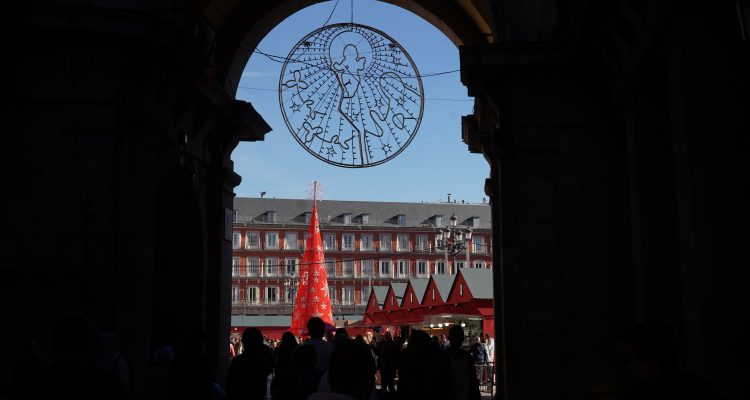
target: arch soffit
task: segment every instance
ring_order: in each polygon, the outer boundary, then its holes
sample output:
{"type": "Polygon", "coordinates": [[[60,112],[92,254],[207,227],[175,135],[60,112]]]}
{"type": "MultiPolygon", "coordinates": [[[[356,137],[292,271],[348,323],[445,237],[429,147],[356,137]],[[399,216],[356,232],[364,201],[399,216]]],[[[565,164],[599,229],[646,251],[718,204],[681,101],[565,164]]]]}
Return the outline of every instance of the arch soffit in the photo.
{"type": "MultiPolygon", "coordinates": [[[[278,24],[289,16],[302,9],[325,0],[286,0],[281,2],[272,0],[212,0],[205,6],[204,16],[217,33],[216,61],[220,79],[223,79],[224,88],[231,96],[235,96],[241,75],[250,56],[261,40],[278,24]]],[[[493,40],[491,14],[485,6],[486,1],[482,0],[380,0],[405,9],[421,17],[445,34],[456,46],[474,44],[491,43],[493,40]]]]}

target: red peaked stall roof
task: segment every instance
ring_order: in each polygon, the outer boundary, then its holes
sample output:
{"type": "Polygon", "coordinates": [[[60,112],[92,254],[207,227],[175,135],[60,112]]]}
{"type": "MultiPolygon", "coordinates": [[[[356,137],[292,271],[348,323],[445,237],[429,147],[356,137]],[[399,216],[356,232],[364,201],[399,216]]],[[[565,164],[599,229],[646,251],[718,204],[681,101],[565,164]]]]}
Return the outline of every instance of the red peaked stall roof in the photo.
{"type": "Polygon", "coordinates": [[[493,275],[491,269],[461,268],[456,275],[442,274],[432,275],[429,279],[421,278],[414,278],[406,282],[395,282],[387,286],[377,286],[372,288],[363,320],[363,323],[374,325],[383,324],[394,325],[418,322],[429,316],[449,313],[481,316],[487,319],[493,319],[493,275]]]}

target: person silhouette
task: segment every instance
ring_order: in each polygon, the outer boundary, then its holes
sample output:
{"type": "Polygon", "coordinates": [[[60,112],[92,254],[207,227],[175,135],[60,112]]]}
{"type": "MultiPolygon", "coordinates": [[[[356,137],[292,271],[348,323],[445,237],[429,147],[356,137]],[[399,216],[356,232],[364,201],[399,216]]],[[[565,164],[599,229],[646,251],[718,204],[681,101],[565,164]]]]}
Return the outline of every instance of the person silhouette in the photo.
{"type": "Polygon", "coordinates": [[[374,386],[375,366],[372,359],[369,347],[352,339],[347,338],[341,341],[334,347],[330,360],[330,368],[327,379],[331,392],[320,392],[311,394],[307,400],[370,400],[374,386]]]}
{"type": "Polygon", "coordinates": [[[278,399],[281,385],[282,385],[287,374],[291,358],[294,351],[298,345],[296,337],[291,332],[287,331],[282,336],[280,343],[274,352],[274,374],[271,386],[272,399],[278,399]]]}
{"type": "Polygon", "coordinates": [[[471,355],[461,347],[464,340],[464,329],[458,325],[453,325],[449,330],[448,338],[450,342],[449,348],[441,353],[439,359],[439,377],[438,381],[440,385],[439,398],[446,400],[480,400],[481,396],[475,368],[471,355]]]}
{"type": "Polygon", "coordinates": [[[243,332],[242,339],[245,351],[231,362],[228,372],[226,390],[228,400],[266,400],[268,375],[272,372],[274,356],[273,351],[264,343],[262,333],[258,328],[250,327],[243,332]]]}
{"type": "Polygon", "coordinates": [[[408,341],[409,345],[406,349],[400,364],[399,369],[398,399],[403,400],[419,398],[433,399],[439,397],[437,392],[438,366],[438,357],[439,351],[427,333],[421,330],[413,329],[408,341]]]}

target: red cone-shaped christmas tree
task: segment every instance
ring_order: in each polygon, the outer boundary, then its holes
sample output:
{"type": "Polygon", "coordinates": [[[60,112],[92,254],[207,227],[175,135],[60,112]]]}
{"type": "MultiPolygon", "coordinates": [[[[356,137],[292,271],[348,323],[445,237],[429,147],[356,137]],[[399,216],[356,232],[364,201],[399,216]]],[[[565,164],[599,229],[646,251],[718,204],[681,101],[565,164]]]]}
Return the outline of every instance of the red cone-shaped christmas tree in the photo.
{"type": "Polygon", "coordinates": [[[306,324],[310,317],[320,317],[326,324],[328,328],[332,329],[334,325],[330,299],[328,291],[327,275],[318,220],[316,200],[314,197],[314,202],[305,251],[299,270],[299,278],[298,289],[294,305],[290,330],[296,335],[306,334],[306,324]]]}

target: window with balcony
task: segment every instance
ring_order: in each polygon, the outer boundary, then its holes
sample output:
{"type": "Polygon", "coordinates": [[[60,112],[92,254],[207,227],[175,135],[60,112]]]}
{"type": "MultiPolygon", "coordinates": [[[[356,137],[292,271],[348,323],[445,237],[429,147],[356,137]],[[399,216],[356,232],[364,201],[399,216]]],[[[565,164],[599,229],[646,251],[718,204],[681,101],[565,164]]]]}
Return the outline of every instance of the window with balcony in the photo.
{"type": "Polygon", "coordinates": [[[260,237],[259,232],[253,232],[250,231],[246,232],[246,249],[259,249],[260,247],[260,237]]]}
{"type": "Polygon", "coordinates": [[[440,260],[436,262],[436,274],[445,274],[447,273],[446,268],[446,263],[444,260],[440,260]]]}
{"type": "Polygon", "coordinates": [[[232,303],[240,303],[241,301],[240,288],[237,286],[232,286],[232,303]]]}
{"type": "Polygon", "coordinates": [[[342,288],[341,295],[341,299],[340,303],[343,305],[350,305],[354,304],[354,287],[351,286],[347,286],[342,288]]]}
{"type": "Polygon", "coordinates": [[[232,276],[237,278],[240,274],[240,258],[238,257],[232,257],[232,276]]]}
{"type": "Polygon", "coordinates": [[[484,242],[484,238],[485,237],[473,235],[475,236],[472,236],[472,247],[473,253],[481,254],[485,254],[486,252],[486,247],[484,242]]]}
{"type": "Polygon", "coordinates": [[[284,249],[287,250],[297,250],[298,248],[298,237],[297,232],[286,232],[285,235],[284,249]]]}
{"type": "Polygon", "coordinates": [[[234,231],[232,235],[233,240],[232,243],[233,249],[239,249],[241,245],[241,236],[240,232],[234,231]]]}
{"type": "Polygon", "coordinates": [[[457,273],[458,269],[463,268],[466,266],[464,261],[456,261],[455,264],[454,269],[454,273],[457,273]]]}
{"type": "Polygon", "coordinates": [[[379,244],[380,250],[384,252],[391,251],[391,235],[389,234],[380,234],[379,238],[380,240],[379,244]]]}
{"type": "Polygon", "coordinates": [[[354,234],[342,234],[342,239],[341,250],[344,251],[353,251],[354,249],[354,243],[355,239],[354,234]]]}
{"type": "Polygon", "coordinates": [[[362,234],[360,238],[360,251],[372,251],[373,249],[372,242],[373,244],[372,235],[370,234],[362,234]]]}
{"type": "Polygon", "coordinates": [[[329,292],[329,297],[332,305],[333,304],[338,304],[337,301],[336,294],[336,290],[335,286],[329,286],[328,290],[329,292]]]}
{"type": "Polygon", "coordinates": [[[309,235],[306,231],[303,235],[302,248],[302,250],[306,250],[307,246],[308,239],[309,237],[309,235]]]}
{"type": "Polygon", "coordinates": [[[406,252],[410,250],[409,241],[409,235],[404,234],[404,235],[398,235],[397,238],[397,251],[402,252],[406,252]]]}
{"type": "Polygon", "coordinates": [[[246,257],[246,275],[251,277],[255,277],[260,276],[260,259],[257,257],[246,257]]]}
{"type": "Polygon", "coordinates": [[[408,278],[409,276],[409,260],[398,260],[397,265],[397,272],[398,278],[408,278]]]}
{"type": "Polygon", "coordinates": [[[429,249],[428,240],[428,236],[426,235],[416,235],[415,251],[420,252],[427,252],[429,249]]]}
{"type": "Polygon", "coordinates": [[[274,276],[278,276],[278,258],[274,257],[268,257],[265,262],[266,262],[265,268],[266,272],[265,276],[269,276],[270,277],[274,276]]]}
{"type": "Polygon", "coordinates": [[[264,289],[266,289],[266,303],[269,304],[274,304],[278,303],[279,298],[278,293],[279,295],[279,288],[276,286],[268,286],[264,289]]]}
{"type": "Polygon", "coordinates": [[[247,303],[252,304],[258,304],[258,298],[259,300],[258,294],[259,290],[257,286],[248,286],[246,289],[246,299],[247,303]]]}
{"type": "Polygon", "coordinates": [[[344,277],[353,277],[354,275],[354,271],[355,261],[353,260],[347,260],[343,262],[342,275],[344,277]]]}
{"type": "Polygon", "coordinates": [[[336,260],[334,259],[326,259],[325,261],[326,273],[328,278],[331,278],[335,276],[335,272],[336,260]]]}
{"type": "Polygon", "coordinates": [[[473,268],[480,269],[484,269],[485,267],[485,262],[482,260],[477,260],[473,261],[473,268]]]}
{"type": "Polygon", "coordinates": [[[370,277],[372,276],[373,266],[373,260],[369,259],[371,260],[362,260],[361,263],[361,276],[364,277],[370,277]]]}
{"type": "Polygon", "coordinates": [[[265,249],[278,249],[279,247],[278,236],[278,232],[266,232],[265,238],[265,240],[266,238],[265,249]]]}
{"type": "Polygon", "coordinates": [[[297,259],[295,258],[286,258],[285,261],[285,276],[295,276],[297,273],[297,259]]]}
{"type": "Polygon", "coordinates": [[[324,243],[324,251],[329,251],[327,250],[335,251],[336,249],[336,235],[331,233],[327,233],[323,235],[324,243]]]}
{"type": "Polygon", "coordinates": [[[390,277],[392,276],[391,271],[391,260],[380,260],[379,263],[379,276],[382,277],[390,277]]]}
{"type": "Polygon", "coordinates": [[[420,277],[427,277],[428,273],[428,261],[423,260],[419,260],[418,259],[416,268],[417,276],[420,277]]]}

